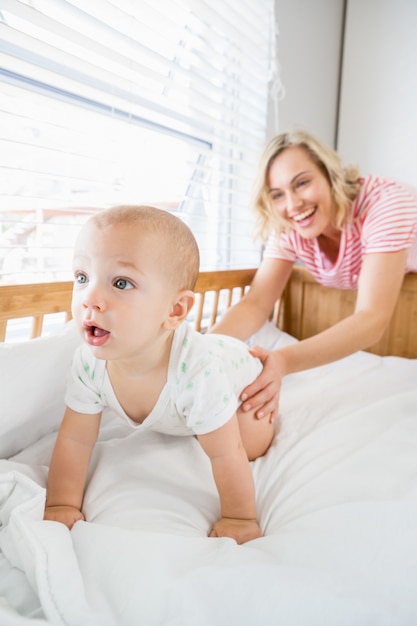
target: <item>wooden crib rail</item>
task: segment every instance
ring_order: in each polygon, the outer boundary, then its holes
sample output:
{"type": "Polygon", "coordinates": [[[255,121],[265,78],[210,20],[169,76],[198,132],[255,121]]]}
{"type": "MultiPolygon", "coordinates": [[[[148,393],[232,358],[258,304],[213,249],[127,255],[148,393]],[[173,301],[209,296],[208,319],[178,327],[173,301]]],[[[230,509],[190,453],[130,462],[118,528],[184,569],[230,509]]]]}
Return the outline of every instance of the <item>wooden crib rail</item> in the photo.
{"type": "MultiPolygon", "coordinates": [[[[27,339],[41,336],[46,315],[57,313],[64,313],[66,321],[71,319],[71,309],[72,281],[39,284],[9,285],[0,286],[0,342],[5,342],[8,324],[11,320],[28,317],[32,319],[32,327],[27,339]]],[[[249,286],[255,273],[255,269],[244,269],[242,270],[226,270],[201,272],[196,285],[197,301],[192,313],[191,319],[196,329],[200,331],[206,327],[213,324],[226,307],[230,306],[241,297],[249,286]]]]}
{"type": "Polygon", "coordinates": [[[0,286],[0,341],[5,341],[8,322],[12,320],[27,317],[32,319],[32,329],[29,338],[41,336],[45,315],[55,313],[64,312],[66,321],[71,319],[71,309],[72,281],[50,283],[14,285],[6,285],[0,286]]]}
{"type": "Polygon", "coordinates": [[[207,272],[201,272],[198,279],[194,290],[198,295],[193,314],[195,318],[194,324],[196,329],[200,332],[206,328],[212,326],[223,312],[242,297],[249,287],[252,281],[256,271],[255,269],[244,269],[240,270],[226,270],[207,272]],[[204,315],[208,310],[208,319],[204,320],[204,315]]]}
{"type": "MultiPolygon", "coordinates": [[[[304,268],[295,266],[289,282],[281,299],[277,304],[272,320],[283,330],[299,339],[307,338],[324,330],[352,313],[355,305],[356,292],[326,288],[319,285],[304,268]]],[[[9,321],[28,317],[32,318],[32,329],[25,339],[33,338],[42,335],[45,318],[54,313],[61,313],[64,321],[71,318],[71,304],[72,282],[57,282],[53,283],[8,286],[0,286],[0,341],[9,341],[6,333],[9,321]]],[[[227,308],[239,300],[249,287],[255,274],[256,269],[242,269],[201,272],[195,288],[196,302],[189,319],[197,330],[204,331],[217,320],[227,308]]],[[[382,356],[390,355],[417,359],[417,274],[405,276],[398,302],[391,321],[381,341],[368,350],[382,356]]]]}

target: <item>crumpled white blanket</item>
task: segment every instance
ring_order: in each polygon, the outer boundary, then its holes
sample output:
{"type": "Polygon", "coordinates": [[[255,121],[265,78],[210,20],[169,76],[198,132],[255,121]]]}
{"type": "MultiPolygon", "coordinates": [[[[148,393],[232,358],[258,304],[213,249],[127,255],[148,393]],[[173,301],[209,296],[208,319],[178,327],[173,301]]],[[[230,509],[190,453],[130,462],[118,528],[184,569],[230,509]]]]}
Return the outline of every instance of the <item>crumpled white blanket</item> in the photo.
{"type": "Polygon", "coordinates": [[[85,501],[86,522],[78,522],[71,532],[60,524],[42,521],[48,458],[54,441],[51,435],[9,460],[0,461],[0,596],[0,626],[19,626],[49,624],[72,626],[248,626],[416,626],[417,615],[417,361],[359,353],[331,365],[286,377],[281,396],[281,430],[266,456],[252,464],[257,489],[259,518],[265,536],[240,547],[231,539],[207,539],[208,530],[219,513],[217,496],[208,461],[195,438],[174,438],[151,432],[112,433],[97,444],[85,501]]]}

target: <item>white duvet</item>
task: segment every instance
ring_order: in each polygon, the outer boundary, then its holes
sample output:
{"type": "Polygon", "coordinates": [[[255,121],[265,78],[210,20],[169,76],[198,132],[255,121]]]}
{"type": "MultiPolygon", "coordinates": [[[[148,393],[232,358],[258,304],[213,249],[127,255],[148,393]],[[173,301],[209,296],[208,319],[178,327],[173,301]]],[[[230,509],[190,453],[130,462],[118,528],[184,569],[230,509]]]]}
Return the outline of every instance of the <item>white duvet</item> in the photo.
{"type": "MultiPolygon", "coordinates": [[[[42,521],[47,467],[55,435],[51,431],[0,463],[0,626],[23,626],[47,624],[82,626],[417,626],[417,361],[359,353],[334,364],[287,377],[281,393],[281,429],[267,455],[252,464],[257,489],[259,520],[265,536],[239,547],[232,539],[208,539],[207,533],[219,514],[218,499],[207,458],[194,438],[174,438],[151,432],[124,431],[108,415],[95,454],[85,500],[86,522],[78,522],[70,533],[62,524],[42,521]]],[[[258,340],[269,347],[294,340],[268,326],[258,340]]],[[[40,374],[34,378],[33,394],[42,384],[49,393],[61,393],[61,380],[40,374]]],[[[26,438],[31,423],[21,425],[26,438]]],[[[14,416],[1,414],[2,424],[14,416]]],[[[60,345],[64,338],[57,337],[53,349],[60,345]]]]}

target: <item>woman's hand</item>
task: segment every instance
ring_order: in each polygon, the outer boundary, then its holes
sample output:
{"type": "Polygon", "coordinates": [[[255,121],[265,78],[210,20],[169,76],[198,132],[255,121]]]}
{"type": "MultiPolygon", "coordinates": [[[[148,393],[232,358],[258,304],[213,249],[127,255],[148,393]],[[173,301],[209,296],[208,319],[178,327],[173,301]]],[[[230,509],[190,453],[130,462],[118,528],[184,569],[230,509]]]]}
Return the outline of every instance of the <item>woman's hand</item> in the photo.
{"type": "Polygon", "coordinates": [[[260,359],[263,365],[263,370],[256,380],[245,388],[241,393],[242,408],[245,412],[255,408],[259,407],[255,414],[258,419],[261,419],[268,415],[271,423],[276,419],[278,415],[279,397],[284,369],[283,368],[283,359],[278,351],[271,352],[258,346],[255,346],[250,349],[250,353],[254,356],[260,359]]]}
{"type": "Polygon", "coordinates": [[[71,531],[72,526],[78,521],[85,520],[83,513],[75,507],[70,505],[58,505],[54,506],[46,506],[44,514],[44,520],[55,521],[65,524],[71,531]]]}

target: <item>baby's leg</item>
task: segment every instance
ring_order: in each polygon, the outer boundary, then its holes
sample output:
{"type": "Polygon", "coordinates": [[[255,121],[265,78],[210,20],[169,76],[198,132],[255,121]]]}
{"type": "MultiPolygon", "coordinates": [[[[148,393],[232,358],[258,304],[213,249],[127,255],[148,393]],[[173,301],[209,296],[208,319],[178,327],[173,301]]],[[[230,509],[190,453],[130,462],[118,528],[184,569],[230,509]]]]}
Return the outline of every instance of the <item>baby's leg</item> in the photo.
{"type": "Polygon", "coordinates": [[[266,453],[277,431],[276,425],[270,423],[269,416],[259,420],[255,416],[255,410],[247,412],[243,412],[239,407],[237,414],[241,437],[244,447],[248,456],[249,461],[252,461],[266,453]]]}

